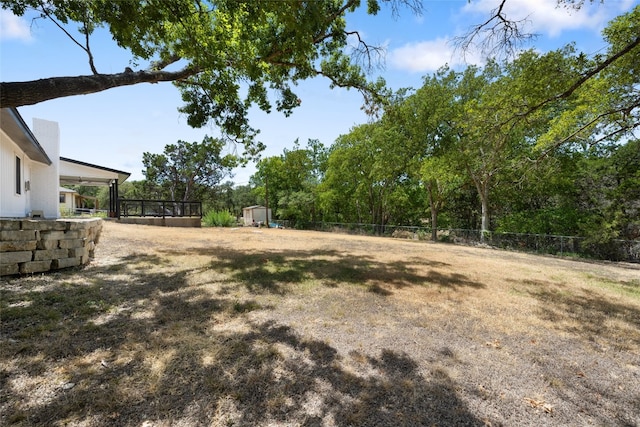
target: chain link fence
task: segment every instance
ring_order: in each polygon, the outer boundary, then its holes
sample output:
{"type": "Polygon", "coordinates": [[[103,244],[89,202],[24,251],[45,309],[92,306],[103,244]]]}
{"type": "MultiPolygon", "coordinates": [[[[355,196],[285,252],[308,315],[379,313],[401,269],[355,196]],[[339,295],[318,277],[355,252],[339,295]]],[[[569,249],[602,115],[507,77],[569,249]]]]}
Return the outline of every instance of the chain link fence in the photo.
{"type": "MultiPolygon", "coordinates": [[[[503,249],[563,256],[640,263],[640,240],[612,240],[605,242],[594,242],[582,237],[571,236],[513,233],[489,232],[482,233],[478,230],[452,229],[443,229],[437,231],[438,241],[458,244],[473,245],[483,245],[503,249]]],[[[423,227],[411,226],[397,226],[355,223],[319,222],[298,222],[294,224],[288,221],[273,221],[273,223],[286,228],[292,227],[302,229],[363,235],[370,235],[417,240],[431,240],[431,229],[423,227]]]]}

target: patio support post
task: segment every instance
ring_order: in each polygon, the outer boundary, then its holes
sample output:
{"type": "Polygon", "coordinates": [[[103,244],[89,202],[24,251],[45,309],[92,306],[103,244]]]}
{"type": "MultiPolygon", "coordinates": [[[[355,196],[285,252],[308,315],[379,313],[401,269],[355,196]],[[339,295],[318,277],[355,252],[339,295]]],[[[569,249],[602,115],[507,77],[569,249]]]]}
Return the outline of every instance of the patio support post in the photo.
{"type": "Polygon", "coordinates": [[[114,218],[120,218],[120,208],[118,200],[118,178],[111,181],[109,188],[109,217],[114,218]]]}
{"type": "Polygon", "coordinates": [[[118,179],[114,179],[113,183],[114,191],[114,205],[115,217],[119,219],[120,217],[120,204],[118,198],[119,198],[118,179]]]}
{"type": "Polygon", "coordinates": [[[113,217],[114,213],[113,204],[113,182],[110,182],[109,185],[109,199],[108,216],[109,218],[113,217]]]}
{"type": "Polygon", "coordinates": [[[113,192],[111,189],[112,186],[113,188],[113,183],[110,182],[109,185],[109,208],[107,208],[107,217],[110,219],[113,211],[113,192]]]}

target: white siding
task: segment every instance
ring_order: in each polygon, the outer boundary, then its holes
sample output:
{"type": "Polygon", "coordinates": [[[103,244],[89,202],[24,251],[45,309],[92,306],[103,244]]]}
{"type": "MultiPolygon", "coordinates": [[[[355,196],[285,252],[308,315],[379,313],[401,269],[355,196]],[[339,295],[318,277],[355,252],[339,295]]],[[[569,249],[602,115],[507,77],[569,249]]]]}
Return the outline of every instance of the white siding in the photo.
{"type": "Polygon", "coordinates": [[[25,191],[24,185],[25,179],[28,175],[29,165],[31,163],[25,153],[14,143],[9,138],[4,132],[0,131],[0,217],[24,217],[28,213],[27,208],[27,202],[28,192],[25,191]],[[16,155],[21,158],[21,181],[22,190],[21,194],[16,194],[16,155]]]}
{"type": "Polygon", "coordinates": [[[59,205],[59,193],[60,135],[58,123],[41,119],[34,118],[32,130],[36,138],[51,160],[52,164],[48,166],[37,163],[32,163],[31,174],[31,189],[30,193],[32,210],[42,210],[45,218],[60,218],[59,205]]]}
{"type": "Polygon", "coordinates": [[[33,165],[37,163],[30,160],[25,163],[24,172],[24,178],[23,180],[25,184],[23,195],[25,198],[25,212],[27,216],[31,211],[31,176],[32,176],[31,172],[33,165]]]}

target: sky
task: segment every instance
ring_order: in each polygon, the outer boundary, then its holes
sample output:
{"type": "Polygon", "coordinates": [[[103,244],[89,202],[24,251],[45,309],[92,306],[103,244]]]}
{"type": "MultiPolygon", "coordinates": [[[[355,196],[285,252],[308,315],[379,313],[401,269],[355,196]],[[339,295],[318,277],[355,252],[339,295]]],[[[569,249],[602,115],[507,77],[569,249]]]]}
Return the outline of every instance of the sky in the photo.
{"type": "MultiPolygon", "coordinates": [[[[129,180],[144,180],[142,158],[144,152],[162,153],[164,147],[177,141],[200,142],[205,135],[220,136],[215,127],[192,129],[178,109],[182,104],[178,90],[170,83],[137,85],[107,90],[100,93],[61,98],[17,109],[30,127],[34,117],[58,122],[61,135],[60,156],[131,173],[129,180]]],[[[455,48],[452,40],[468,31],[471,26],[486,21],[501,0],[424,0],[422,15],[416,15],[407,9],[401,9],[398,17],[385,5],[376,17],[367,15],[364,9],[347,17],[347,29],[357,31],[370,44],[384,47],[384,57],[379,67],[371,71],[371,79],[383,77],[391,89],[420,88],[424,76],[430,75],[446,64],[459,70],[470,64],[483,65],[482,53],[470,51],[464,55],[455,48]]],[[[320,77],[299,84],[296,89],[302,103],[288,118],[274,110],[270,115],[253,109],[249,116],[252,127],[260,130],[259,140],[268,146],[261,156],[276,156],[293,147],[297,139],[303,147],[309,139],[318,139],[327,147],[353,127],[367,122],[368,118],[361,109],[363,98],[356,90],[330,89],[328,80],[320,77]]],[[[42,20],[32,21],[30,16],[18,17],[0,9],[0,82],[25,81],[57,76],[74,76],[91,74],[86,54],[55,26],[42,20]]],[[[505,12],[509,18],[526,21],[526,30],[538,36],[523,48],[534,48],[541,52],[557,49],[573,41],[578,50],[590,55],[603,51],[607,47],[600,33],[611,19],[634,8],[640,0],[611,0],[588,2],[579,10],[557,6],[557,0],[507,0],[505,12]]],[[[118,73],[130,66],[130,54],[114,45],[106,30],[95,33],[91,43],[96,67],[100,73],[118,73]]],[[[246,167],[236,169],[231,180],[238,185],[247,185],[256,165],[250,163],[246,167]]],[[[229,145],[228,151],[242,153],[242,148],[229,145]]]]}

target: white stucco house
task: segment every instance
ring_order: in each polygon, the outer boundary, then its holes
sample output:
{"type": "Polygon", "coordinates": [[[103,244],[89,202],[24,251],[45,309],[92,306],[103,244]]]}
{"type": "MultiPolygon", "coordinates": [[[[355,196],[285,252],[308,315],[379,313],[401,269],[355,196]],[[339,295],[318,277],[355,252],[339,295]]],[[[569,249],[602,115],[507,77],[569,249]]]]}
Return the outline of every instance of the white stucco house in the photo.
{"type": "Polygon", "coordinates": [[[129,177],[129,173],[74,160],[60,157],[60,130],[57,122],[34,118],[32,129],[28,128],[16,108],[5,108],[0,110],[0,218],[12,218],[39,217],[53,219],[60,217],[61,195],[60,186],[76,184],[89,185],[102,185],[110,187],[110,199],[109,216],[117,216],[117,205],[118,185],[129,177]]]}
{"type": "Polygon", "coordinates": [[[0,110],[0,176],[1,180],[0,189],[0,217],[10,218],[14,217],[43,216],[49,218],[59,218],[59,179],[58,175],[59,165],[59,129],[57,123],[39,119],[33,119],[33,132],[25,123],[16,108],[6,108],[0,110]]]}

